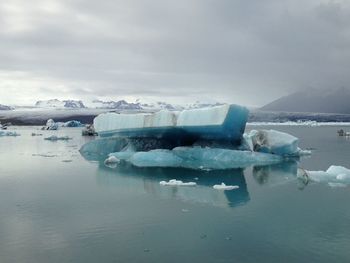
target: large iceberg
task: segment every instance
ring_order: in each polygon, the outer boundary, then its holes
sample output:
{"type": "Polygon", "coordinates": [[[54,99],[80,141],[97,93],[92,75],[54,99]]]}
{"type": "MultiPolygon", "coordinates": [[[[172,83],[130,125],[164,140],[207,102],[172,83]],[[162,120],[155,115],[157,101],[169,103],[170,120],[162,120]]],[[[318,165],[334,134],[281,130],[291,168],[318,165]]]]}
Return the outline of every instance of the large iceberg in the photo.
{"type": "Polygon", "coordinates": [[[131,114],[105,113],[98,116],[94,119],[94,126],[100,138],[84,145],[80,150],[81,154],[88,160],[105,160],[107,156],[114,156],[123,163],[127,163],[137,167],[169,167],[212,170],[217,169],[224,169],[243,168],[254,165],[264,166],[283,162],[285,157],[298,156],[302,153],[298,147],[298,139],[290,134],[272,130],[253,131],[244,134],[245,125],[247,120],[248,112],[246,108],[236,105],[223,105],[206,109],[185,110],[181,112],[176,112],[163,110],[152,114],[145,113],[131,114]]]}

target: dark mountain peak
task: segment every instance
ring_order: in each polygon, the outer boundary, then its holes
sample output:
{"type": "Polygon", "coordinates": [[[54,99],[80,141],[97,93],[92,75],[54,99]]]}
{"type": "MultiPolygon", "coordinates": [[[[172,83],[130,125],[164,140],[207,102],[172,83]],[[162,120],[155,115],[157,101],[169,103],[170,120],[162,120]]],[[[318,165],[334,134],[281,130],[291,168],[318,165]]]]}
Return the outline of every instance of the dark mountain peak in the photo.
{"type": "Polygon", "coordinates": [[[327,113],[337,113],[350,114],[350,90],[341,86],[340,88],[328,89],[322,89],[310,88],[300,91],[291,94],[280,98],[262,107],[261,110],[275,111],[298,112],[304,112],[327,113]]]}

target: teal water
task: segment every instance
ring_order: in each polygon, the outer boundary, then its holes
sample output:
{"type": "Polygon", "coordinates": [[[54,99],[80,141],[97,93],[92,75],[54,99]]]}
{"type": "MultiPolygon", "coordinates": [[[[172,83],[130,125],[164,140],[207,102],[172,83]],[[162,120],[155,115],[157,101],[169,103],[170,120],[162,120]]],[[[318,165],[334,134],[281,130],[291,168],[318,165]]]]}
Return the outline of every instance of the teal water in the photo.
{"type": "Polygon", "coordinates": [[[38,127],[15,127],[21,137],[0,137],[0,262],[199,262],[350,262],[350,194],[349,187],[334,188],[322,183],[301,184],[295,176],[296,168],[301,167],[311,170],[327,169],[332,163],[350,168],[350,140],[337,137],[336,132],[340,127],[272,127],[279,130],[288,132],[300,138],[301,148],[313,148],[312,157],[302,159],[299,163],[291,162],[273,166],[210,172],[175,169],[137,169],[130,167],[107,168],[103,163],[86,161],[78,152],[80,146],[92,138],[80,137],[80,129],[69,128],[58,131],[37,131],[38,127]],[[167,187],[159,185],[159,181],[173,178],[185,181],[197,181],[198,187],[167,187]],[[236,190],[224,192],[212,189],[213,185],[222,182],[241,186],[236,190]],[[52,134],[69,135],[74,140],[53,142],[42,139],[52,134]],[[33,131],[44,134],[44,136],[31,137],[33,131]]]}

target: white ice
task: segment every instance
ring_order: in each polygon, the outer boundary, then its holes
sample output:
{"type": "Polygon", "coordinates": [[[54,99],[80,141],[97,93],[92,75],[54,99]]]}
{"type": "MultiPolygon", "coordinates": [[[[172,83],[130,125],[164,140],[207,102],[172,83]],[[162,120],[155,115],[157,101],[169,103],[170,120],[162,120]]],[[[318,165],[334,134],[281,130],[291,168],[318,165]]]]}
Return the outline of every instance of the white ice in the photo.
{"type": "Polygon", "coordinates": [[[104,162],[105,164],[118,163],[120,162],[120,159],[116,158],[118,157],[113,156],[109,156],[104,162]]]}
{"type": "Polygon", "coordinates": [[[180,127],[187,126],[218,125],[223,123],[231,105],[223,105],[214,107],[201,109],[186,110],[179,112],[164,110],[154,113],[125,114],[111,113],[104,113],[97,116],[94,120],[94,127],[97,132],[124,129],[159,127],[180,127]]]}
{"type": "Polygon", "coordinates": [[[350,169],[344,168],[346,167],[332,165],[325,171],[305,171],[307,176],[308,176],[309,180],[316,182],[325,183],[329,184],[331,186],[340,186],[349,185],[350,183],[350,169]]]}
{"type": "Polygon", "coordinates": [[[17,136],[20,136],[20,134],[14,131],[2,130],[0,130],[0,137],[5,136],[15,136],[13,137],[17,136]]]}
{"type": "Polygon", "coordinates": [[[246,143],[250,148],[250,150],[280,155],[282,156],[289,155],[298,155],[300,150],[298,147],[298,138],[295,137],[287,133],[282,132],[274,130],[253,130],[243,136],[246,143]]]}
{"type": "Polygon", "coordinates": [[[194,182],[184,182],[180,180],[172,179],[167,182],[168,181],[160,181],[160,185],[167,186],[196,186],[196,183],[194,182]]]}
{"type": "Polygon", "coordinates": [[[220,183],[222,184],[214,185],[213,187],[214,189],[219,190],[232,190],[237,189],[240,187],[236,185],[227,185],[224,183],[220,183]]]}

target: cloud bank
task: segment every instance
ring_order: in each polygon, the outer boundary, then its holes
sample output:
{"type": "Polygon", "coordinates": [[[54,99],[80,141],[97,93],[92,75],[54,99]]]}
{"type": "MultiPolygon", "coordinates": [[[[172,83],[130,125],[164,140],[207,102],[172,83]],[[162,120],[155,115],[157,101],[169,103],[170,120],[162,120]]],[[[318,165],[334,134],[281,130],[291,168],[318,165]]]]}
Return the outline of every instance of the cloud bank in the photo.
{"type": "Polygon", "coordinates": [[[350,7],[349,1],[253,0],[184,0],[172,1],[164,0],[140,1],[102,0],[44,0],[13,0],[0,2],[0,104],[30,104],[39,99],[59,98],[92,99],[96,98],[125,99],[151,98],[173,102],[204,100],[214,100],[260,106],[280,96],[299,89],[316,88],[336,88],[349,85],[350,77],[350,7]]]}

